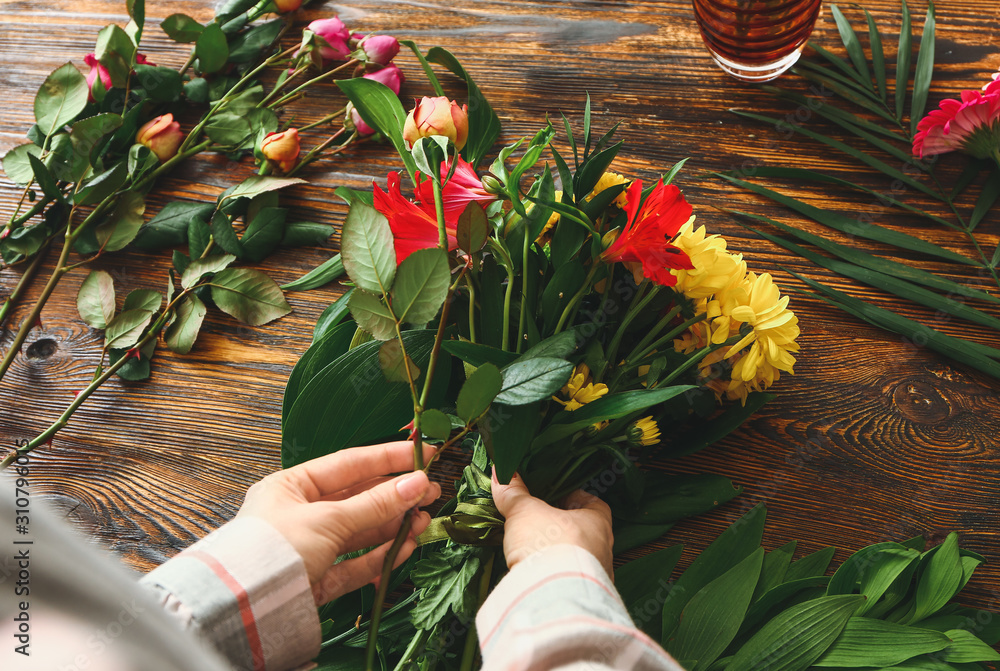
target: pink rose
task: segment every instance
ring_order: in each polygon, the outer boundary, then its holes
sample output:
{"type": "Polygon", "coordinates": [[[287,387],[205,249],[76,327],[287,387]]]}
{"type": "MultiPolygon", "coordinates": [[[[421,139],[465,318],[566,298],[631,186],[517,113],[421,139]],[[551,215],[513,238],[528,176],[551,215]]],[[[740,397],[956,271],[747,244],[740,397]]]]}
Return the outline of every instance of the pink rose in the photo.
{"type": "Polygon", "coordinates": [[[359,46],[363,51],[368,63],[383,66],[387,66],[398,53],[400,49],[400,44],[396,38],[388,35],[375,35],[365,38],[360,42],[359,46]]]}
{"type": "Polygon", "coordinates": [[[157,117],[148,122],[139,129],[136,138],[136,142],[147,147],[158,157],[162,163],[175,156],[184,138],[179,122],[175,122],[172,114],[168,113],[157,117]]]}
{"type": "Polygon", "coordinates": [[[96,102],[92,92],[95,82],[99,77],[105,91],[112,89],[112,81],[110,73],[98,60],[95,53],[91,53],[84,56],[84,63],[90,67],[90,70],[86,76],[86,81],[88,88],[88,102],[96,102]]]}
{"type": "Polygon", "coordinates": [[[383,84],[389,88],[398,96],[402,85],[405,81],[405,77],[402,71],[393,63],[376,71],[364,74],[362,78],[373,80],[383,84]]]}
{"type": "Polygon", "coordinates": [[[459,106],[456,102],[442,96],[433,98],[423,97],[409,114],[405,122],[403,132],[404,139],[411,147],[419,138],[439,135],[448,137],[460,151],[465,145],[469,134],[467,105],[459,106]]]}
{"type": "Polygon", "coordinates": [[[321,43],[317,45],[318,51],[324,62],[348,60],[351,50],[349,46],[350,32],[345,25],[339,18],[334,18],[316,20],[307,25],[307,29],[322,39],[325,45],[321,43]]]}

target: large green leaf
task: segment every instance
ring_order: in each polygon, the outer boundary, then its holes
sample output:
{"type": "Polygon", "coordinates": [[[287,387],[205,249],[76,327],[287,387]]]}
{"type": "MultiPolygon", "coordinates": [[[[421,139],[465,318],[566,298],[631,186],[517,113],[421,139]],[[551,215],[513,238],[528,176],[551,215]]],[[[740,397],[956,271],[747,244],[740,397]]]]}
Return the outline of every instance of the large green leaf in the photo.
{"type": "Polygon", "coordinates": [[[414,251],[399,266],[396,277],[392,285],[392,308],[398,321],[423,326],[437,315],[447,296],[451,277],[447,253],[444,249],[431,248],[414,251]]]}
{"type": "Polygon", "coordinates": [[[86,79],[72,63],[66,63],[48,76],[36,95],[34,102],[34,113],[37,124],[44,135],[48,137],[77,117],[87,105],[89,90],[86,83],[86,79]]]}
{"type": "Polygon", "coordinates": [[[419,629],[435,629],[448,615],[449,611],[461,614],[474,602],[472,584],[480,566],[479,557],[474,553],[476,549],[465,546],[451,546],[443,549],[416,563],[410,575],[415,587],[420,590],[420,596],[410,615],[412,623],[419,629]]]}
{"type": "Polygon", "coordinates": [[[118,349],[128,349],[134,346],[140,338],[142,333],[153,317],[153,313],[147,310],[136,310],[123,311],[109,323],[105,331],[106,347],[118,349]]]}
{"type": "Polygon", "coordinates": [[[959,551],[957,534],[952,532],[947,537],[943,544],[935,550],[922,574],[918,579],[914,603],[915,607],[912,617],[907,619],[910,622],[918,621],[935,613],[947,604],[962,586],[963,568],[959,551]]]}
{"type": "Polygon", "coordinates": [[[287,381],[283,397],[282,416],[282,422],[286,420],[301,391],[321,370],[347,352],[357,328],[353,322],[345,322],[337,325],[328,331],[325,335],[310,346],[295,365],[287,381]]]}
{"type": "Polygon", "coordinates": [[[373,208],[358,202],[351,207],[344,223],[341,239],[341,254],[344,266],[350,278],[359,288],[373,293],[388,294],[395,276],[397,261],[394,249],[392,232],[387,219],[373,208]]]}
{"type": "Polygon", "coordinates": [[[115,299],[115,292],[112,278],[107,272],[100,270],[90,271],[90,273],[80,286],[77,298],[78,311],[82,319],[90,326],[97,329],[104,329],[113,318],[116,310],[115,299]]]}
{"type": "Polygon", "coordinates": [[[715,474],[669,475],[658,472],[643,472],[644,492],[639,502],[636,506],[617,505],[614,510],[614,518],[634,523],[658,525],[677,522],[682,519],[706,512],[732,499],[742,491],[727,477],[715,474]]]}
{"type": "Polygon", "coordinates": [[[180,43],[191,43],[196,41],[204,29],[202,25],[194,19],[187,15],[176,13],[165,18],[160,25],[161,29],[174,41],[180,43]]]}
{"type": "Polygon", "coordinates": [[[136,237],[142,225],[145,208],[145,201],[141,194],[129,191],[123,194],[109,217],[96,228],[95,232],[98,243],[105,251],[117,251],[125,247],[136,237]]]}
{"type": "Polygon", "coordinates": [[[280,287],[285,291],[304,291],[314,289],[336,280],[344,274],[344,266],[341,254],[338,253],[301,277],[280,287]]]}
{"type": "Polygon", "coordinates": [[[456,414],[467,423],[472,422],[487,410],[502,388],[502,378],[500,370],[494,364],[486,363],[477,368],[467,379],[459,392],[456,403],[456,414]]]}
{"type": "Polygon", "coordinates": [[[669,578],[682,554],[684,545],[676,545],[666,549],[656,551],[624,564],[614,572],[615,587],[619,593],[634,623],[653,638],[659,637],[662,627],[662,603],[672,587],[669,578]]]}
{"type": "Polygon", "coordinates": [[[727,668],[736,671],[744,671],[750,669],[765,669],[769,671],[804,671],[820,658],[839,636],[856,609],[865,599],[859,595],[839,595],[821,597],[789,608],[767,623],[734,655],[727,668]]]}
{"type": "Polygon", "coordinates": [[[562,359],[550,357],[538,357],[518,360],[503,369],[503,386],[495,401],[507,405],[522,405],[549,398],[566,384],[573,370],[573,365],[562,359]]]}
{"type": "Polygon", "coordinates": [[[194,294],[189,294],[183,298],[177,306],[174,320],[168,327],[165,334],[165,341],[169,349],[179,354],[186,354],[190,352],[196,341],[204,319],[207,313],[207,306],[194,294]]]}
{"type": "Polygon", "coordinates": [[[951,642],[947,636],[938,632],[862,617],[851,617],[838,638],[813,665],[817,667],[849,668],[868,667],[891,667],[922,654],[932,653],[945,649],[951,642]]]}
{"type": "Polygon", "coordinates": [[[228,268],[216,274],[210,281],[212,297],[218,307],[238,320],[252,326],[259,326],[279,318],[291,312],[291,308],[286,301],[278,285],[269,277],[260,271],[244,268],[228,268]]]}
{"type": "Polygon", "coordinates": [[[416,171],[414,160],[403,138],[403,128],[407,115],[397,95],[390,89],[379,82],[361,77],[350,79],[340,79],[335,82],[352,103],[366,124],[382,133],[393,144],[412,179],[416,171]]]}
{"type": "Polygon", "coordinates": [[[941,660],[956,664],[982,662],[1000,661],[1000,653],[969,632],[964,630],[957,629],[944,632],[952,642],[941,654],[941,660]]]}
{"type": "Polygon", "coordinates": [[[196,39],[195,53],[198,58],[199,70],[204,73],[212,73],[218,71],[226,64],[229,54],[227,39],[220,26],[213,22],[204,27],[196,39]]]}
{"type": "Polygon", "coordinates": [[[478,428],[483,435],[486,446],[495,465],[497,478],[502,484],[507,484],[520,466],[524,458],[528,453],[532,438],[536,433],[541,422],[540,401],[523,405],[506,405],[494,402],[488,415],[478,423],[478,428]]]}
{"type": "Polygon", "coordinates": [[[752,553],[760,546],[766,514],[766,510],[763,505],[757,505],[734,523],[698,556],[676,582],[665,600],[663,608],[663,626],[661,634],[661,644],[669,648],[683,611],[694,595],[698,593],[703,587],[723,574],[752,553]]]}
{"type": "MultiPolygon", "coordinates": [[[[303,387],[284,422],[282,437],[282,465],[286,467],[348,447],[367,444],[392,438],[400,433],[402,427],[412,419],[413,405],[407,386],[386,382],[378,361],[379,341],[372,341],[354,348],[326,366],[303,387]]],[[[403,338],[408,354],[420,368],[426,369],[435,333],[429,330],[404,332],[403,338]]],[[[443,355],[439,360],[429,406],[438,405],[444,385],[439,383],[448,380],[451,358],[443,355]]]]}
{"type": "Polygon", "coordinates": [[[761,572],[764,550],[760,547],[743,560],[704,587],[694,595],[683,610],[680,623],[668,650],[676,659],[696,660],[695,664],[689,668],[693,671],[708,669],[735,637],[742,623],[761,572]]]}
{"type": "Polygon", "coordinates": [[[825,574],[836,551],[835,547],[826,547],[791,563],[785,577],[785,581],[821,576],[825,574]]]}
{"type": "Polygon", "coordinates": [[[163,248],[184,245],[188,240],[188,230],[192,221],[196,219],[206,222],[214,210],[213,204],[186,202],[171,202],[166,205],[140,229],[134,241],[135,247],[145,250],[155,250],[163,248]]]}

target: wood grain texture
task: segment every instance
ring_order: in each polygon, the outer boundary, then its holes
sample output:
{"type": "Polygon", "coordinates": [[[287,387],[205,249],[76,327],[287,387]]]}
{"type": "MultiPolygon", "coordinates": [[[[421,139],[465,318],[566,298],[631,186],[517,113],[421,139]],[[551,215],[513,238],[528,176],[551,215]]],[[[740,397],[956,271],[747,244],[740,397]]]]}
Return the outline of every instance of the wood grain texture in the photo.
{"type": "MultiPolygon", "coordinates": [[[[728,476],[746,488],[746,494],[710,516],[681,524],[659,544],[686,543],[685,563],[743,511],[761,500],[769,506],[768,548],[799,538],[803,552],[833,543],[843,548],[838,558],[868,543],[923,534],[939,542],[950,529],[989,560],[968,588],[968,603],[1000,608],[1000,516],[996,504],[1000,480],[1000,384],[803,296],[792,297],[803,331],[797,374],[778,383],[779,398],[728,439],[695,457],[656,462],[676,472],[710,471],[728,476]]],[[[731,248],[746,253],[752,269],[772,271],[786,287],[797,284],[779,267],[805,273],[949,332],[992,343],[996,335],[955,319],[946,319],[817,269],[747,232],[710,206],[720,205],[762,213],[844,241],[746,192],[696,176],[704,171],[788,164],[820,168],[878,190],[892,190],[890,182],[809,141],[732,115],[733,106],[805,121],[809,111],[782,106],[759,89],[730,80],[710,63],[685,0],[610,1],[349,0],[302,11],[301,23],[337,12],[353,29],[381,31],[452,50],[471,72],[504,121],[504,141],[534,132],[548,115],[566,114],[578,130],[586,94],[590,93],[599,130],[621,120],[625,149],[614,167],[628,175],[652,180],[680,158],[692,157],[681,183],[701,222],[730,238],[731,248]]],[[[342,290],[336,285],[288,296],[295,313],[265,328],[247,329],[216,311],[210,312],[197,346],[188,357],[158,351],[151,380],[139,384],[114,380],[87,402],[52,445],[32,455],[32,486],[66,511],[67,516],[137,569],[149,569],[235,514],[247,485],[278,467],[281,393],[290,368],[308,345],[316,317],[342,290]]],[[[81,66],[102,24],[125,21],[122,2],[61,0],[42,8],[26,2],[0,4],[0,152],[18,144],[30,124],[33,95],[48,72],[70,59],[81,66]]],[[[55,418],[89,378],[100,349],[100,337],[76,317],[75,297],[83,272],[63,281],[0,390],[0,436],[5,444],[32,436],[55,418]]],[[[938,5],[938,75],[929,104],[982,84],[1000,63],[1000,6],[992,0],[943,0],[938,5]]],[[[340,225],[346,210],[331,194],[339,184],[363,188],[397,167],[387,147],[363,146],[311,171],[308,184],[286,194],[299,219],[340,225]]],[[[250,174],[253,166],[204,155],[162,180],[150,200],[149,215],[173,199],[206,200],[250,174]]],[[[774,183],[805,200],[913,233],[968,255],[968,245],[949,232],[881,207],[874,199],[834,188],[810,189],[774,183]]],[[[113,275],[120,291],[164,286],[169,256],[126,249],[96,264],[113,275]]],[[[181,11],[206,21],[213,12],[208,1],[149,2],[143,51],[159,64],[177,67],[188,49],[171,43],[154,25],[168,14],[181,11]]],[[[290,281],[336,251],[336,235],[325,248],[282,251],[262,266],[280,282],[290,281]]],[[[296,123],[319,118],[344,104],[330,86],[298,103],[296,123]]],[[[888,33],[887,48],[892,54],[898,20],[895,0],[868,0],[865,4],[888,33]]],[[[403,99],[428,93],[414,58],[402,53],[398,61],[410,78],[403,99]]],[[[840,44],[831,15],[825,9],[813,38],[831,50],[840,44]]],[[[20,191],[0,178],[0,218],[10,217],[20,191]]],[[[980,226],[986,245],[997,244],[1000,218],[992,213],[980,226]]],[[[903,259],[930,270],[957,271],[915,254],[903,259]]],[[[18,273],[0,272],[0,296],[13,289],[18,273]]],[[[446,462],[437,476],[443,483],[453,479],[461,465],[446,462]]],[[[919,207],[934,207],[917,193],[892,192],[919,207]]],[[[806,92],[803,82],[787,76],[781,85],[806,92]]],[[[809,123],[838,138],[843,134],[813,118],[809,123]]],[[[913,0],[914,16],[923,15],[927,0],[913,0]]],[[[459,96],[462,88],[448,77],[448,91],[459,96]]],[[[959,161],[945,158],[946,169],[956,171],[959,161]]],[[[0,348],[12,336],[0,331],[0,348]]]]}

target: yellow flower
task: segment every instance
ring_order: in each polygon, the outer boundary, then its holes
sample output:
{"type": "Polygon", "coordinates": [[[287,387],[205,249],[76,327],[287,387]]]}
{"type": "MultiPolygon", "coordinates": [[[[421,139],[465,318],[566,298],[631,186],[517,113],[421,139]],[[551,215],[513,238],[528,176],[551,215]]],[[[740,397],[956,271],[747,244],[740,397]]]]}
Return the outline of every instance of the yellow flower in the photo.
{"type": "MultiPolygon", "coordinates": [[[[587,196],[585,200],[590,201],[597,195],[611,187],[631,182],[622,175],[609,171],[603,173],[591,193],[587,196]]],[[[624,209],[627,203],[627,198],[624,189],[613,201],[619,208],[624,209]]]]}
{"type": "Polygon", "coordinates": [[[731,254],[727,252],[727,241],[718,234],[707,235],[705,226],[694,228],[695,217],[693,215],[690,220],[682,226],[672,243],[688,254],[694,269],[672,269],[671,271],[678,279],[674,289],[693,299],[707,298],[722,292],[743,279],[746,273],[746,264],[741,254],[731,254]]]}
{"type": "Polygon", "coordinates": [[[660,433],[657,422],[651,416],[647,416],[632,423],[627,430],[627,435],[628,439],[633,445],[642,446],[649,446],[654,445],[660,442],[660,433]]]}
{"type": "Polygon", "coordinates": [[[582,363],[575,367],[573,374],[567,384],[562,388],[561,392],[568,400],[563,400],[553,396],[552,399],[564,406],[569,411],[575,410],[592,401],[600,398],[608,393],[608,387],[602,383],[593,384],[590,380],[590,371],[586,364],[582,363]]]}
{"type": "MultiPolygon", "coordinates": [[[[542,246],[551,239],[552,232],[556,224],[560,218],[560,213],[553,211],[550,215],[542,230],[536,238],[535,243],[542,246]]],[[[554,201],[561,202],[563,193],[560,189],[554,192],[554,201]]],[[[532,204],[526,209],[530,212],[534,205],[532,204]]]]}

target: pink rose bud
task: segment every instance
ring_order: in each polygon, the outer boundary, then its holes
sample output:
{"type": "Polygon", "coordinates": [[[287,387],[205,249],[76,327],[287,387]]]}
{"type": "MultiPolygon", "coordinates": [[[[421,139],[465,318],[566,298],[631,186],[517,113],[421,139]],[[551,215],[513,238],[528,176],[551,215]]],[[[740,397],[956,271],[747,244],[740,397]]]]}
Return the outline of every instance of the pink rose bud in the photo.
{"type": "Polygon", "coordinates": [[[376,131],[366,124],[352,104],[349,104],[349,113],[345,125],[348,130],[353,130],[363,137],[373,135],[376,131]]]}
{"type": "Polygon", "coordinates": [[[136,65],[146,65],[156,67],[156,64],[149,60],[145,55],[141,53],[136,53],[136,65]]]}
{"type": "Polygon", "coordinates": [[[376,71],[364,74],[362,78],[373,80],[383,84],[392,90],[394,94],[398,95],[405,80],[403,72],[393,63],[376,71]]]}
{"type": "Polygon", "coordinates": [[[409,114],[405,122],[403,132],[404,140],[411,146],[420,138],[439,135],[448,137],[460,151],[465,146],[469,133],[467,105],[460,106],[445,96],[431,98],[423,97],[409,114]]]}
{"type": "Polygon", "coordinates": [[[95,102],[92,91],[95,82],[99,77],[105,90],[110,90],[112,87],[112,81],[110,73],[105,66],[100,63],[96,57],[96,54],[92,53],[84,56],[84,63],[91,68],[86,77],[86,81],[88,88],[88,102],[95,102]]]}
{"type": "Polygon", "coordinates": [[[291,128],[283,132],[269,133],[262,142],[260,149],[262,154],[270,161],[277,165],[282,172],[289,172],[296,164],[300,151],[300,143],[297,129],[291,128]]]}
{"type": "Polygon", "coordinates": [[[318,51],[324,62],[331,61],[340,61],[347,60],[351,52],[349,45],[350,32],[345,25],[339,18],[334,18],[316,20],[307,25],[307,29],[325,41],[326,45],[318,44],[318,51]]]}
{"type": "Polygon", "coordinates": [[[376,65],[387,66],[398,53],[400,49],[400,44],[396,38],[388,35],[374,35],[362,40],[359,46],[363,51],[368,62],[376,65]]]}
{"type": "Polygon", "coordinates": [[[164,162],[175,156],[183,140],[184,136],[179,123],[175,121],[172,114],[167,114],[157,117],[143,125],[139,130],[136,137],[136,142],[147,147],[158,157],[160,161],[164,162]]]}
{"type": "Polygon", "coordinates": [[[302,0],[273,0],[275,7],[279,13],[288,13],[297,10],[302,4],[302,0]]]}

